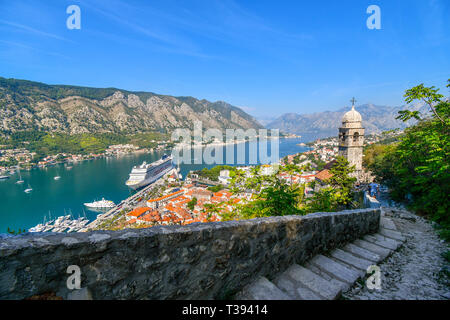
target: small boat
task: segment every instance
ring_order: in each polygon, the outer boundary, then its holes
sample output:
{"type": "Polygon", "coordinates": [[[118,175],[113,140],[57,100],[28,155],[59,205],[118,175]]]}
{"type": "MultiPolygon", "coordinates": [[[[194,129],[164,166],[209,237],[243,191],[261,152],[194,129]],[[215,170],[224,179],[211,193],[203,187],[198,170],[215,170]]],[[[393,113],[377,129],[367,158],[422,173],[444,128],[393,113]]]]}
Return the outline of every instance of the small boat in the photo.
{"type": "Polygon", "coordinates": [[[29,184],[28,187],[28,188],[24,190],[25,193],[29,193],[33,190],[30,186],[29,184]]]}
{"type": "Polygon", "coordinates": [[[68,170],[70,170],[74,167],[72,166],[66,166],[67,171],[68,170]]]}
{"type": "Polygon", "coordinates": [[[19,180],[15,182],[17,183],[15,184],[20,184],[24,183],[24,179],[23,181],[20,173],[20,170],[18,170],[19,176],[19,180]]]}
{"type": "Polygon", "coordinates": [[[54,180],[58,180],[62,177],[59,176],[56,176],[55,175],[54,180]]]}
{"type": "Polygon", "coordinates": [[[11,177],[4,175],[2,176],[0,176],[0,180],[3,180],[8,179],[11,177]]]}

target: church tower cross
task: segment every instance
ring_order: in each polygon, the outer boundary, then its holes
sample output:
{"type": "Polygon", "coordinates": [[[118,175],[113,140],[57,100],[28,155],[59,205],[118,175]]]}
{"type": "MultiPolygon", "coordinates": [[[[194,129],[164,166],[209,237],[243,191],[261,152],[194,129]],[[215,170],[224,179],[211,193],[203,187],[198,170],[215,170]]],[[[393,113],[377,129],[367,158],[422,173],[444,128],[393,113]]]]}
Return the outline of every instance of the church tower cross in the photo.
{"type": "Polygon", "coordinates": [[[356,101],[358,101],[354,98],[356,97],[354,97],[349,101],[352,102],[352,110],[354,108],[355,104],[356,101]]]}

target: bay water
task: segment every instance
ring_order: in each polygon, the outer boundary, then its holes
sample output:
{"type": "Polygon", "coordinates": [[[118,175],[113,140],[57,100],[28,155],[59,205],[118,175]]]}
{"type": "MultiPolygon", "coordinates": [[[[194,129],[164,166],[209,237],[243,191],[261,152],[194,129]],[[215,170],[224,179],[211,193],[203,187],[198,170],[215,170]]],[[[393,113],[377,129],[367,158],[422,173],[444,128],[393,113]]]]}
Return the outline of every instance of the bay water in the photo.
{"type": "MultiPolygon", "coordinates": [[[[8,227],[14,230],[23,229],[28,229],[42,222],[45,216],[47,220],[58,216],[70,214],[75,218],[79,216],[85,216],[90,220],[96,219],[98,212],[89,211],[83,204],[104,198],[118,203],[129,196],[133,192],[124,184],[133,166],[139,165],[144,161],[150,163],[159,159],[164,153],[168,154],[171,150],[148,153],[138,153],[112,157],[107,157],[71,164],[72,169],[67,169],[67,164],[60,164],[45,168],[38,168],[27,171],[20,171],[24,184],[15,184],[20,179],[17,172],[11,175],[9,179],[0,180],[0,233],[5,233],[8,227]],[[23,191],[30,187],[34,189],[29,194],[23,191]],[[55,180],[54,176],[60,176],[60,180],[55,180]]],[[[279,154],[280,158],[287,155],[307,151],[307,147],[296,145],[305,140],[301,138],[279,140],[279,154]]],[[[198,170],[215,166],[215,164],[208,165],[204,164],[180,164],[180,171],[183,177],[191,170],[198,170]]],[[[245,144],[246,155],[244,163],[237,163],[237,145],[234,146],[234,157],[236,162],[230,165],[243,165],[249,163],[252,142],[245,144]]],[[[223,147],[223,156],[226,157],[226,147],[223,147]]]]}

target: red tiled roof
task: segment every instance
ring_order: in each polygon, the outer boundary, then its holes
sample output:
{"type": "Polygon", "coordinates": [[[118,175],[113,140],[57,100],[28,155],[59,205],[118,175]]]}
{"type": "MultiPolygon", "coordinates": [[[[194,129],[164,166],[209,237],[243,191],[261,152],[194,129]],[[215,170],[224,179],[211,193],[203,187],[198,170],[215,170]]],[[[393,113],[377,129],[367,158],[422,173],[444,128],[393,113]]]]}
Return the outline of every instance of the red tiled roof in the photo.
{"type": "Polygon", "coordinates": [[[184,191],[180,190],[178,191],[177,191],[173,193],[167,195],[154,199],[148,200],[147,202],[149,203],[157,201],[160,201],[168,198],[175,195],[179,194],[183,192],[184,191]]]}
{"type": "Polygon", "coordinates": [[[333,176],[329,171],[328,169],[325,169],[316,174],[316,178],[322,181],[324,181],[332,177],[333,176]]]}
{"type": "Polygon", "coordinates": [[[223,190],[215,193],[214,192],[214,197],[226,197],[228,198],[232,196],[232,193],[223,190]]]}
{"type": "Polygon", "coordinates": [[[138,217],[150,210],[152,210],[151,208],[145,207],[144,207],[135,208],[135,209],[126,215],[131,216],[138,217]]]}
{"type": "Polygon", "coordinates": [[[159,221],[160,220],[159,213],[155,210],[153,210],[146,214],[139,217],[138,219],[144,221],[148,222],[152,222],[159,221]]]}

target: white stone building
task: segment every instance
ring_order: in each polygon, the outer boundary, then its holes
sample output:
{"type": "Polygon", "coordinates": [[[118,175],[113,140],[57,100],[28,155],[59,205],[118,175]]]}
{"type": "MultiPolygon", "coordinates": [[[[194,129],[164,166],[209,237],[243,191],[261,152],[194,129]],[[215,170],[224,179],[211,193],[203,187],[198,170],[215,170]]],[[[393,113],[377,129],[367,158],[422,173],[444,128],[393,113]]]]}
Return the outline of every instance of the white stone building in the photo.
{"type": "Polygon", "coordinates": [[[352,98],[352,109],[343,116],[341,127],[339,129],[339,148],[338,155],[346,158],[351,166],[355,165],[355,172],[352,174],[360,181],[363,173],[362,166],[362,162],[364,138],[364,134],[365,130],[362,125],[362,118],[359,112],[355,110],[354,101],[352,98]]]}

